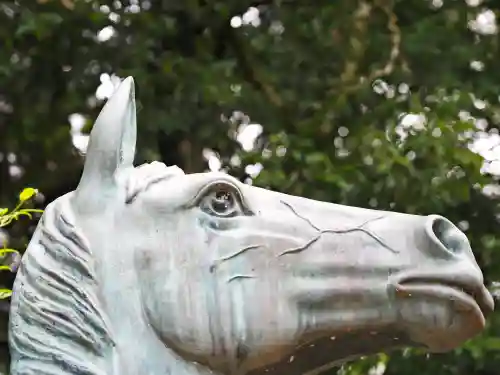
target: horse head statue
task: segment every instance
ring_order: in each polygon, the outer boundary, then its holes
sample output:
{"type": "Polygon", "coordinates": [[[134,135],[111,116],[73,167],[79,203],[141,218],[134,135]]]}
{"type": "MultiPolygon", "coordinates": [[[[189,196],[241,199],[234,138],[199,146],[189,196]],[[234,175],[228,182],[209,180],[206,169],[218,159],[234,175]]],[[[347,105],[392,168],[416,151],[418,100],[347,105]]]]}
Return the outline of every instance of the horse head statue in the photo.
{"type": "Polygon", "coordinates": [[[185,174],[181,169],[155,162],[134,168],[136,117],[133,79],[126,78],[105,105],[92,130],[81,180],[76,190],[49,204],[30,242],[17,275],[11,305],[10,335],[11,375],[169,375],[203,375],[314,374],[350,358],[403,346],[421,346],[433,352],[447,351],[457,347],[480,332],[494,306],[466,236],[448,220],[437,215],[421,216],[344,206],[287,195],[247,185],[223,173],[185,174]]]}

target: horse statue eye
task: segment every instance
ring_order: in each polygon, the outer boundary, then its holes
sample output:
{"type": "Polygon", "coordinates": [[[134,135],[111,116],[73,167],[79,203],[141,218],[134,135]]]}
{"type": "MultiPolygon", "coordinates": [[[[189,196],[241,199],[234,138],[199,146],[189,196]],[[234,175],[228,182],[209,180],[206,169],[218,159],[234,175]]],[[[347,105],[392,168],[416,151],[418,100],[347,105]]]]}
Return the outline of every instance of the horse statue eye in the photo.
{"type": "Polygon", "coordinates": [[[242,211],[239,199],[236,192],[224,187],[220,187],[214,190],[213,190],[207,194],[204,198],[201,203],[201,207],[203,211],[214,216],[223,217],[233,217],[238,215],[242,211]]]}

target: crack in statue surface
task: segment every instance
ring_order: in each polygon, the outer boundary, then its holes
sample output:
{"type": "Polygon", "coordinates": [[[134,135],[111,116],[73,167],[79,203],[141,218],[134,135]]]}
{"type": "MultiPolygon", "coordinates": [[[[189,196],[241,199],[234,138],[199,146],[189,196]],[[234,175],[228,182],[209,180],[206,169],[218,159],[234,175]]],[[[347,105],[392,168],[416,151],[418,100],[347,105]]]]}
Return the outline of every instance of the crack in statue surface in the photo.
{"type": "Polygon", "coordinates": [[[290,209],[296,216],[305,221],[320,234],[307,242],[305,245],[298,247],[286,250],[278,255],[281,256],[288,254],[297,253],[305,250],[321,238],[321,235],[329,233],[334,234],[346,234],[355,232],[359,231],[365,233],[384,247],[392,252],[399,253],[386,244],[379,238],[373,233],[363,227],[368,224],[374,221],[383,219],[384,216],[377,217],[369,220],[354,228],[349,228],[341,230],[329,229],[321,229],[315,225],[307,218],[301,215],[288,203],[284,201],[280,202],[290,209]]]}

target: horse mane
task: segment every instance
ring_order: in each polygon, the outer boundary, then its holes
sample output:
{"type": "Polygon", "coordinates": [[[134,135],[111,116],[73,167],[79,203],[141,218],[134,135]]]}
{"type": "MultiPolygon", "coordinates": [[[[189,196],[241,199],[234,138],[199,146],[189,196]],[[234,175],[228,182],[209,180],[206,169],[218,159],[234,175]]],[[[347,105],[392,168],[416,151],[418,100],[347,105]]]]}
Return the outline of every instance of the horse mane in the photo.
{"type": "MultiPolygon", "coordinates": [[[[21,375],[109,375],[109,368],[115,344],[112,338],[111,329],[102,306],[95,266],[95,257],[83,233],[77,228],[70,193],[48,205],[39,223],[20,265],[16,278],[11,304],[9,343],[12,355],[12,373],[21,375]]],[[[125,182],[126,194],[126,204],[130,204],[139,194],[158,182],[185,174],[180,168],[154,162],[128,170],[125,182]]]]}
{"type": "Polygon", "coordinates": [[[109,327],[98,294],[98,285],[94,263],[94,257],[84,236],[75,226],[75,220],[68,194],[49,205],[46,209],[24,256],[16,278],[11,306],[9,343],[13,357],[12,374],[60,375],[64,374],[79,375],[107,375],[106,364],[114,345],[109,327]]]}

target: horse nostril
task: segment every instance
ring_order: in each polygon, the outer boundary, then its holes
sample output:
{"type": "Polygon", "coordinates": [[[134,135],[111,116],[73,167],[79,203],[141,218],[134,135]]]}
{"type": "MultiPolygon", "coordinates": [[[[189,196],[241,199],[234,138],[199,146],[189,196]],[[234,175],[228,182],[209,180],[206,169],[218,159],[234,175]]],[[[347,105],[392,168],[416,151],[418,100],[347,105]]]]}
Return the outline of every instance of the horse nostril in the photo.
{"type": "Polygon", "coordinates": [[[431,237],[440,247],[453,254],[459,254],[471,249],[470,248],[470,244],[465,234],[452,223],[448,220],[440,216],[433,215],[428,217],[427,228],[428,233],[431,237]]]}

